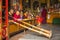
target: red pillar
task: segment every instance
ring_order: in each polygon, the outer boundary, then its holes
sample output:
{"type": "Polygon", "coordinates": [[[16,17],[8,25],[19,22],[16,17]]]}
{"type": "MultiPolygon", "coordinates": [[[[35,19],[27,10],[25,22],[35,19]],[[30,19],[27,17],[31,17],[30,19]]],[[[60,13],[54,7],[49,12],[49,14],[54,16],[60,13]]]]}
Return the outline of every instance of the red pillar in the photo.
{"type": "Polygon", "coordinates": [[[6,0],[6,13],[5,17],[7,18],[5,20],[6,24],[5,22],[6,26],[6,40],[8,40],[8,0],[6,0]]]}
{"type": "Polygon", "coordinates": [[[8,28],[8,0],[6,0],[6,16],[5,14],[6,20],[6,25],[8,28]]]}

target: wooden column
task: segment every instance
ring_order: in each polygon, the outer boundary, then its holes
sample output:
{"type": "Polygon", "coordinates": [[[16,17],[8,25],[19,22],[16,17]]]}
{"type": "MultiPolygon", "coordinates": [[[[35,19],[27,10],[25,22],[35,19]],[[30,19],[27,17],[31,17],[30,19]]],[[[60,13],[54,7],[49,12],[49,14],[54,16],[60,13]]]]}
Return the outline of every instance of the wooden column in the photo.
{"type": "Polygon", "coordinates": [[[2,0],[0,0],[0,40],[2,40],[2,0]]]}
{"type": "Polygon", "coordinates": [[[39,7],[41,7],[40,4],[41,6],[41,1],[39,0],[39,7]]]}
{"type": "Polygon", "coordinates": [[[60,0],[58,0],[59,1],[60,3],[60,0]]]}
{"type": "Polygon", "coordinates": [[[50,5],[50,0],[46,0],[47,2],[47,6],[49,9],[50,5]]]}
{"type": "Polygon", "coordinates": [[[33,13],[33,0],[31,0],[31,10],[33,13]]]}
{"type": "Polygon", "coordinates": [[[20,10],[22,10],[23,9],[22,0],[20,0],[20,10]]]}

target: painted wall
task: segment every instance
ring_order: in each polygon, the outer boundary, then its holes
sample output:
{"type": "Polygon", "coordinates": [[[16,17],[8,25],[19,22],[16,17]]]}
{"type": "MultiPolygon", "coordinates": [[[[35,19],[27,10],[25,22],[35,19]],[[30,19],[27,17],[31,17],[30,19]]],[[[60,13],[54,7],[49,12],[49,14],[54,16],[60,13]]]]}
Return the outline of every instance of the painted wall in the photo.
{"type": "Polygon", "coordinates": [[[50,14],[50,18],[48,20],[48,14],[47,17],[47,23],[52,23],[54,18],[60,18],[60,14],[56,13],[54,13],[54,12],[50,14]]]}

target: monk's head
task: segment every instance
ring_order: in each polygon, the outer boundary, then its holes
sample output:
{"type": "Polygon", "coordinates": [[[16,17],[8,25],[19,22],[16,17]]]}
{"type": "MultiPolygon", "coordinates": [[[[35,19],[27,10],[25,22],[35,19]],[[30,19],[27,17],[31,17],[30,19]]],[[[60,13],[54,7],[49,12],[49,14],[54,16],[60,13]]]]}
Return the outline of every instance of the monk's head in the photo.
{"type": "Polygon", "coordinates": [[[18,11],[16,11],[16,15],[20,15],[20,12],[18,11]]]}
{"type": "Polygon", "coordinates": [[[12,9],[10,9],[10,13],[13,14],[14,10],[12,9]]]}

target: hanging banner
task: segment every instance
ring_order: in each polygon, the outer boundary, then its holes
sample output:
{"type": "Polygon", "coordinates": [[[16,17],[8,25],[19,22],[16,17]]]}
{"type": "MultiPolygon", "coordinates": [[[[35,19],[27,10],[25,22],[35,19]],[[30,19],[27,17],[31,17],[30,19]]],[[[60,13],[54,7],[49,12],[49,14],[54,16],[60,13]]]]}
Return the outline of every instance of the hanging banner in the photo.
{"type": "Polygon", "coordinates": [[[8,40],[8,0],[5,0],[5,7],[6,7],[4,11],[5,11],[5,19],[4,24],[2,28],[2,39],[4,40],[8,40]]]}
{"type": "Polygon", "coordinates": [[[6,38],[6,26],[2,27],[2,38],[5,40],[6,38]]]}

